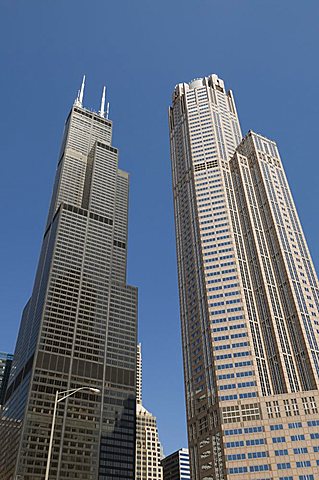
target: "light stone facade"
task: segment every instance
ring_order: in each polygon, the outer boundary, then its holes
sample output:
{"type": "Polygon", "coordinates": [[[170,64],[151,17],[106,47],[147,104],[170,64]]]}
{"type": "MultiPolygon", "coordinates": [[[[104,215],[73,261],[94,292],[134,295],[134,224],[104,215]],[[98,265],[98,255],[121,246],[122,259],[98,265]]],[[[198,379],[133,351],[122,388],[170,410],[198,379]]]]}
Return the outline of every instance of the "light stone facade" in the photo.
{"type": "Polygon", "coordinates": [[[159,439],[156,417],[143,407],[142,402],[142,365],[141,344],[137,344],[137,389],[136,396],[137,400],[136,409],[136,473],[135,480],[163,480],[163,469],[161,465],[162,449],[159,439]]]}
{"type": "Polygon", "coordinates": [[[142,404],[142,363],[141,348],[141,344],[140,342],[137,346],[137,359],[136,380],[136,401],[138,404],[142,404]]]}
{"type": "Polygon", "coordinates": [[[170,111],[170,133],[178,267],[188,431],[192,480],[227,480],[241,478],[249,480],[314,480],[319,478],[319,334],[319,309],[318,282],[275,142],[250,131],[243,140],[232,92],[226,91],[223,81],[215,75],[176,86],[170,111]]]}

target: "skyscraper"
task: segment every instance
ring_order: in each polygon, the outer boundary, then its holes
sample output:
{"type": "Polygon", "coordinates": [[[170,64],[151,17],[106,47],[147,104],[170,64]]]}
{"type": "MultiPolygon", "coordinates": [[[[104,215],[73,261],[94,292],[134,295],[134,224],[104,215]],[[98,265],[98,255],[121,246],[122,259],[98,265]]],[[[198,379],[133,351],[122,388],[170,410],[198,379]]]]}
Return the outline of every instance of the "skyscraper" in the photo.
{"type": "Polygon", "coordinates": [[[141,344],[138,344],[137,349],[137,388],[136,397],[137,401],[136,406],[136,471],[135,480],[163,480],[163,471],[161,463],[162,453],[162,448],[159,439],[156,417],[149,412],[142,404],[142,365],[141,344]]]}
{"type": "Polygon", "coordinates": [[[170,110],[170,133],[182,335],[191,473],[193,480],[228,480],[233,478],[258,479],[313,480],[319,477],[319,391],[319,319],[318,282],[275,142],[250,131],[243,140],[232,91],[226,91],[223,81],[215,75],[176,85],[170,110]]]}
{"type": "Polygon", "coordinates": [[[162,460],[163,472],[163,480],[190,480],[190,476],[189,455],[188,449],[182,448],[166,457],[162,460]]]}
{"type": "Polygon", "coordinates": [[[96,113],[83,107],[84,80],[81,89],[66,121],[50,208],[32,294],[23,312],[1,424],[2,440],[0,478],[6,480],[20,478],[24,480],[44,479],[55,393],[87,386],[101,389],[100,396],[84,390],[78,392],[58,405],[50,473],[49,478],[94,480],[111,479],[135,479],[135,401],[137,289],[126,284],[128,198],[129,181],[128,174],[118,168],[118,149],[112,146],[112,123],[105,115],[105,88],[103,92],[100,112],[96,113]]]}
{"type": "Polygon", "coordinates": [[[12,363],[13,355],[6,353],[0,352],[0,408],[3,403],[10,373],[12,363]]]}

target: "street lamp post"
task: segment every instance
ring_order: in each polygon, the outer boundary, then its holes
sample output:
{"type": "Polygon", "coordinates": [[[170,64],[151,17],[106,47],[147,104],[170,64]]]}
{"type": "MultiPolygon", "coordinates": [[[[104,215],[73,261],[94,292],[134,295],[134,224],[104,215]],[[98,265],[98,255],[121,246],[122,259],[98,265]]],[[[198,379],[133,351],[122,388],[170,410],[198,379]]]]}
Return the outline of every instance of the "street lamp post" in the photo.
{"type": "Polygon", "coordinates": [[[47,462],[46,469],[45,480],[49,480],[49,473],[51,460],[53,441],[55,424],[57,408],[57,404],[69,397],[82,390],[88,390],[93,392],[97,394],[101,392],[99,388],[85,386],[74,389],[58,392],[60,391],[56,391],[55,398],[53,414],[51,430],[49,445],[47,462]]]}

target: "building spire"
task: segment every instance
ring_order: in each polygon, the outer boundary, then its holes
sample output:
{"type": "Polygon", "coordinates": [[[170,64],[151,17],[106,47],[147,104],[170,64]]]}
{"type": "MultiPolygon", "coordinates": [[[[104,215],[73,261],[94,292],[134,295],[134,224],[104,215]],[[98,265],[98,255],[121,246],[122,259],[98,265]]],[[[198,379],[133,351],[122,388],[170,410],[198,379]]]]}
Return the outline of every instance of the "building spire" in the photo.
{"type": "Polygon", "coordinates": [[[85,75],[83,75],[82,84],[81,83],[81,88],[78,92],[77,99],[76,97],[75,104],[76,106],[83,107],[84,87],[85,89],[85,75]]]}
{"type": "Polygon", "coordinates": [[[105,102],[106,92],[106,88],[104,85],[102,93],[101,104],[99,112],[99,115],[104,118],[105,116],[105,102]]]}
{"type": "Polygon", "coordinates": [[[109,119],[109,114],[110,104],[111,103],[107,102],[106,114],[106,118],[109,119]]]}
{"type": "Polygon", "coordinates": [[[83,105],[83,98],[84,94],[85,80],[85,75],[83,75],[82,83],[80,92],[79,97],[79,101],[81,105],[82,107],[83,105]]]}

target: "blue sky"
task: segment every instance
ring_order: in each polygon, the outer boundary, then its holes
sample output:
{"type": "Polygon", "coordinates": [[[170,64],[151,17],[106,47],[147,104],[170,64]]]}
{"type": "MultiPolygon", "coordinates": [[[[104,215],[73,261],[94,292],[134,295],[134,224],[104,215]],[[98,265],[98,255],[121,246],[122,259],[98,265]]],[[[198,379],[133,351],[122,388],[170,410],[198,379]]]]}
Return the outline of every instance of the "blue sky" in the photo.
{"type": "Polygon", "coordinates": [[[145,406],[158,417],[160,435],[166,454],[186,444],[185,416],[180,334],[167,117],[167,112],[174,84],[216,72],[234,92],[243,132],[252,129],[277,141],[315,264],[319,266],[318,221],[318,127],[319,109],[317,89],[319,82],[318,51],[318,27],[319,5],[317,1],[306,0],[302,5],[295,0],[161,0],[119,0],[67,0],[44,1],[2,0],[0,4],[0,86],[1,108],[0,122],[1,142],[0,207],[1,211],[0,262],[0,310],[1,328],[0,351],[13,351],[23,306],[31,292],[52,186],[63,125],[84,73],[88,76],[84,106],[98,110],[102,85],[107,84],[111,118],[114,123],[114,145],[120,149],[120,167],[131,173],[128,281],[139,287],[139,337],[143,344],[143,390],[145,406]]]}

